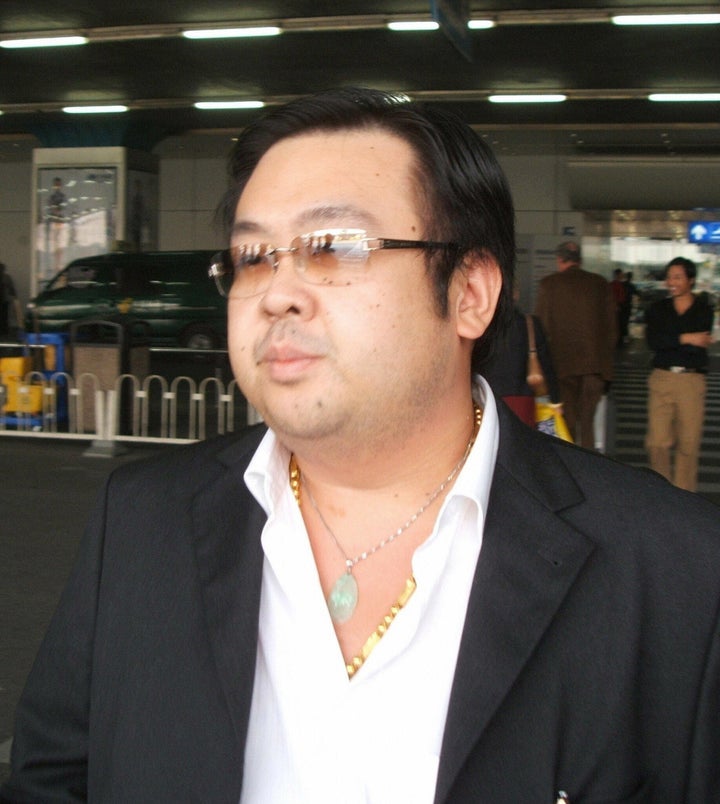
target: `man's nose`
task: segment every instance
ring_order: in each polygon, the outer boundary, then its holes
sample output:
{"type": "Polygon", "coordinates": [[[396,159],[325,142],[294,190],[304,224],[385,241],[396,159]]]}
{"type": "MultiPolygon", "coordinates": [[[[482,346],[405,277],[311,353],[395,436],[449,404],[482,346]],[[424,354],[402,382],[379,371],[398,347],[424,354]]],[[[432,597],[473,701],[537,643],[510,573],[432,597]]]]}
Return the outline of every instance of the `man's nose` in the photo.
{"type": "Polygon", "coordinates": [[[271,284],[276,282],[280,279],[287,275],[291,278],[300,279],[299,274],[298,255],[295,249],[289,248],[278,249],[272,254],[272,269],[271,284]],[[284,263],[284,267],[282,271],[282,276],[278,276],[284,263]]]}
{"type": "Polygon", "coordinates": [[[300,275],[298,270],[298,253],[288,250],[274,254],[273,271],[269,284],[262,297],[262,305],[268,314],[275,316],[281,316],[290,313],[307,315],[312,307],[307,291],[307,286],[300,275]]]}

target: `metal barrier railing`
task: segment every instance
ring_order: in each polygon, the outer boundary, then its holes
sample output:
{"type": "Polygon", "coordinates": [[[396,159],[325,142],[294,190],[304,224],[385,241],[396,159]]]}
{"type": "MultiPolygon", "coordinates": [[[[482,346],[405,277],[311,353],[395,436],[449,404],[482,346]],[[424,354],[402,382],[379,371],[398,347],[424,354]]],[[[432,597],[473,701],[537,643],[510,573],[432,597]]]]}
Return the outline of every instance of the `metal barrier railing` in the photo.
{"type": "Polygon", "coordinates": [[[117,376],[113,388],[104,388],[96,375],[86,372],[76,377],[66,372],[52,373],[32,371],[16,381],[12,400],[0,392],[0,436],[15,435],[89,440],[109,444],[126,441],[180,443],[196,441],[233,431],[257,420],[257,415],[245,400],[234,379],[225,384],[219,377],[208,377],[198,381],[188,376],[178,376],[170,381],[161,375],[153,374],[141,379],[131,374],[117,376]]]}

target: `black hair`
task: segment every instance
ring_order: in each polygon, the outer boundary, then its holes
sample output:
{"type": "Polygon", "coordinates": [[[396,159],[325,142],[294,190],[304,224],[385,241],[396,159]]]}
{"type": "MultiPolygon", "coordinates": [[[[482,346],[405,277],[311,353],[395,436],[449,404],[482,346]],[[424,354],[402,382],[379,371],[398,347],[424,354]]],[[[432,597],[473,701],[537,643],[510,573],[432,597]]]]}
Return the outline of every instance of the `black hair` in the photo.
{"type": "Polygon", "coordinates": [[[682,268],[688,280],[694,281],[697,275],[697,271],[696,264],[690,259],[682,257],[675,257],[666,266],[664,275],[666,277],[670,267],[674,266],[678,266],[682,268]]]}
{"type": "Polygon", "coordinates": [[[483,359],[510,318],[512,307],[511,293],[515,258],[514,211],[508,183],[491,149],[462,119],[443,110],[404,100],[390,93],[365,88],[343,88],[323,92],[293,101],[268,113],[241,133],[230,155],[228,166],[230,185],[218,208],[218,215],[226,231],[230,231],[238,201],[251,175],[262,157],[273,145],[286,138],[311,132],[374,129],[386,131],[404,140],[413,150],[417,159],[415,182],[418,191],[419,209],[425,228],[423,239],[456,243],[458,248],[430,252],[427,262],[439,314],[446,317],[448,310],[448,287],[454,272],[469,254],[493,257],[501,269],[503,283],[496,311],[491,324],[476,344],[476,357],[483,359]]]}

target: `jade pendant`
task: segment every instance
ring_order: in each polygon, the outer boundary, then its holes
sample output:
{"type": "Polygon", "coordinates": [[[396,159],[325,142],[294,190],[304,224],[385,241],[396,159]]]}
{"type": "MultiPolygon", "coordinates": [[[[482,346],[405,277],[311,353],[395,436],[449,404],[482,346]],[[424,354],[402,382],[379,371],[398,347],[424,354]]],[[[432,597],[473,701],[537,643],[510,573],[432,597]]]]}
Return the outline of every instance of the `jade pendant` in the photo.
{"type": "Polygon", "coordinates": [[[357,582],[351,572],[345,572],[337,579],[328,596],[327,600],[327,604],[331,618],[336,624],[342,624],[348,621],[352,616],[357,605],[358,597],[358,587],[357,582]]]}

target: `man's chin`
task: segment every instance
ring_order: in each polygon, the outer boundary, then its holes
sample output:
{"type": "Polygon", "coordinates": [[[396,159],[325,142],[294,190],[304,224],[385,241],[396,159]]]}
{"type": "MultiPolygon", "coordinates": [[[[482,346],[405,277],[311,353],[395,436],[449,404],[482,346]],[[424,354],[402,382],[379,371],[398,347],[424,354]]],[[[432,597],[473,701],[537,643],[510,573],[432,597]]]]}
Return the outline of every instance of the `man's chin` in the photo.
{"type": "Polygon", "coordinates": [[[337,432],[337,422],[329,409],[319,400],[304,403],[296,399],[290,404],[263,404],[257,409],[265,422],[281,439],[313,441],[330,436],[337,432]]]}

